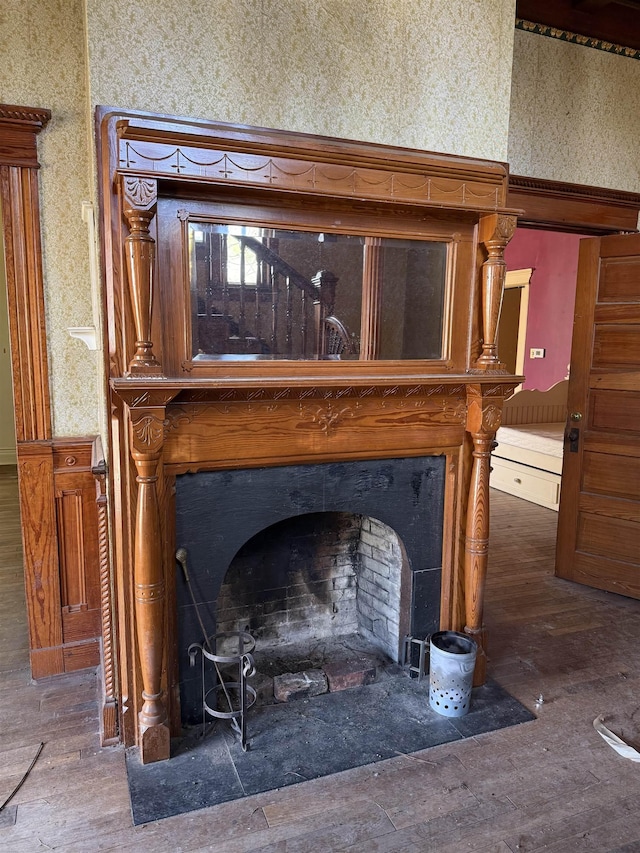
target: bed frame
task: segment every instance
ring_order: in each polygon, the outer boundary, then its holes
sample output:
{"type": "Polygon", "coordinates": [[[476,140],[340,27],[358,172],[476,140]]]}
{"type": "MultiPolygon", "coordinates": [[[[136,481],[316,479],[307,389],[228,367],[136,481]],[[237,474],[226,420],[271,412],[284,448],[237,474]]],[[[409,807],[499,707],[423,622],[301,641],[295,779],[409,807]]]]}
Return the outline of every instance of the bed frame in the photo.
{"type": "Polygon", "coordinates": [[[547,391],[520,391],[504,404],[502,426],[498,431],[496,437],[498,444],[492,455],[492,469],[490,485],[494,488],[557,511],[559,504],[562,464],[561,447],[566,415],[568,380],[562,380],[547,391]],[[556,433],[556,453],[521,446],[514,443],[510,433],[511,426],[517,429],[529,425],[540,425],[540,430],[531,430],[534,439],[539,434],[556,433]]]}

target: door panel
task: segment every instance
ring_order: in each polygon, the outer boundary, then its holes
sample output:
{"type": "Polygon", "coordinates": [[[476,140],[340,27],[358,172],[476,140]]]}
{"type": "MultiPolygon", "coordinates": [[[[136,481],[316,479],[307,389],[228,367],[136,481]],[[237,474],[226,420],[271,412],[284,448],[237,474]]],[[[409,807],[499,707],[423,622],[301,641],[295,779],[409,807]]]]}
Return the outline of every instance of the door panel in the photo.
{"type": "Polygon", "coordinates": [[[626,391],[598,390],[591,392],[591,399],[589,403],[590,416],[586,426],[595,429],[617,432],[638,432],[640,413],[640,396],[639,392],[626,391]]]}
{"type": "Polygon", "coordinates": [[[583,461],[583,491],[592,494],[602,494],[634,501],[640,501],[640,458],[634,458],[601,453],[584,452],[583,461]]]}
{"type": "Polygon", "coordinates": [[[638,325],[615,326],[611,325],[596,327],[595,334],[593,366],[598,367],[625,367],[640,364],[640,337],[638,333],[638,325]]]}
{"type": "Polygon", "coordinates": [[[556,563],[556,574],[561,577],[640,599],[640,234],[583,240],[581,244],[571,365],[566,436],[573,430],[580,434],[574,453],[565,442],[556,563]]]}
{"type": "Polygon", "coordinates": [[[603,254],[599,285],[598,302],[618,302],[637,301],[637,259],[619,258],[606,258],[603,254]]]}

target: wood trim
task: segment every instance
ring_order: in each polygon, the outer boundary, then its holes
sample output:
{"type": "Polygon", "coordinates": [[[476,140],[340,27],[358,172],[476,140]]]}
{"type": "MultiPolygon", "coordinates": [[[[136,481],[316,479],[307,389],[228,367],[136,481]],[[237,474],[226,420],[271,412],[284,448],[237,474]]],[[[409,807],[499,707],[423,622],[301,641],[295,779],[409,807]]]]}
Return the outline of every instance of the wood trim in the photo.
{"type": "Polygon", "coordinates": [[[118,741],[118,724],[116,674],[113,640],[113,600],[111,582],[108,518],[108,505],[106,491],[106,482],[107,468],[104,458],[100,437],[98,435],[92,445],[91,472],[95,479],[95,489],[98,525],[97,532],[98,559],[100,582],[101,635],[102,647],[102,694],[101,743],[104,746],[118,741]]]}
{"type": "Polygon", "coordinates": [[[35,169],[39,168],[36,145],[36,136],[47,124],[51,116],[50,110],[0,104],[0,164],[8,166],[35,169]]]}
{"type": "Polygon", "coordinates": [[[32,674],[36,678],[64,671],[65,667],[53,474],[53,455],[48,372],[37,171],[38,167],[36,137],[50,119],[50,111],[0,104],[0,198],[6,267],[8,311],[10,332],[23,548],[25,565],[25,580],[32,674]]]}
{"type": "Polygon", "coordinates": [[[117,169],[120,174],[136,176],[143,173],[174,182],[204,182],[237,187],[244,186],[328,197],[377,199],[384,202],[489,211],[505,208],[508,168],[505,163],[461,157],[398,147],[218,122],[209,122],[98,107],[96,117],[99,127],[115,129],[113,143],[117,148],[117,169]]]}
{"type": "Polygon", "coordinates": [[[50,111],[0,105],[0,205],[2,216],[5,255],[17,442],[48,440],[51,436],[51,425],[40,229],[36,137],[50,119],[50,111]]]}
{"type": "MultiPolygon", "coordinates": [[[[530,290],[530,279],[533,271],[532,267],[518,270],[507,271],[505,279],[505,289],[521,289],[518,325],[515,371],[516,375],[523,375],[526,351],[526,333],[528,317],[530,290]]],[[[522,383],[513,392],[518,393],[522,387],[522,383]]]]}
{"type": "Polygon", "coordinates": [[[518,227],[525,226],[577,233],[598,235],[620,232],[635,232],[638,228],[638,218],[640,211],[640,194],[514,175],[510,175],[507,201],[509,207],[523,211],[518,218],[518,227]]]}
{"type": "Polygon", "coordinates": [[[26,579],[26,597],[29,627],[32,675],[36,679],[64,671],[62,618],[55,497],[53,481],[53,448],[51,442],[22,442],[17,445],[19,487],[23,544],[26,579]]]}
{"type": "Polygon", "coordinates": [[[19,485],[32,674],[35,679],[99,664],[100,658],[99,635],[99,602],[97,578],[95,502],[87,494],[87,474],[93,490],[93,479],[87,464],[93,439],[52,439],[38,184],[37,135],[49,122],[50,111],[0,104],[0,200],[6,263],[7,293],[13,379],[19,485]]]}
{"type": "MultiPolygon", "coordinates": [[[[0,165],[0,200],[4,232],[9,326],[11,344],[16,432],[17,442],[47,440],[51,438],[51,423],[41,250],[37,174],[34,169],[0,165]]],[[[3,131],[0,121],[0,137],[3,131]]]]}

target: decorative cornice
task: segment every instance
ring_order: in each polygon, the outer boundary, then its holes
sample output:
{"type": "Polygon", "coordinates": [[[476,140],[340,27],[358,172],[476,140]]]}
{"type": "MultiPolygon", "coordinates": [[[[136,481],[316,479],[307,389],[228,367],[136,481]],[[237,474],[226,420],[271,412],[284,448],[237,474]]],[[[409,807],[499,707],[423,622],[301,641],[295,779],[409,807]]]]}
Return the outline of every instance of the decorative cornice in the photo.
{"type": "Polygon", "coordinates": [[[640,59],[640,50],[613,43],[600,39],[578,34],[547,25],[533,22],[516,17],[515,27],[520,30],[591,48],[610,53],[634,59],[640,59]]]}
{"type": "Polygon", "coordinates": [[[128,177],[152,177],[156,179],[185,180],[232,187],[247,187],[298,193],[328,195],[338,198],[355,198],[404,204],[494,211],[504,207],[508,170],[506,164],[380,145],[328,139],[318,146],[318,137],[273,130],[244,128],[220,123],[186,123],[179,119],[168,121],[167,117],[129,113],[114,114],[102,107],[103,123],[116,123],[118,144],[118,172],[128,177]]]}
{"type": "Polygon", "coordinates": [[[22,125],[28,125],[33,132],[37,133],[45,127],[51,118],[51,112],[46,109],[31,108],[13,105],[0,104],[0,123],[7,122],[18,123],[22,125]]]}
{"type": "Polygon", "coordinates": [[[509,178],[509,191],[516,189],[521,192],[542,193],[559,197],[570,198],[580,197],[586,201],[594,201],[606,203],[614,203],[618,206],[624,206],[635,208],[640,207],[640,194],[620,190],[576,184],[511,174],[509,178]]]}
{"type": "Polygon", "coordinates": [[[46,125],[51,115],[50,111],[24,107],[0,104],[0,165],[30,169],[38,169],[36,137],[46,125]]]}

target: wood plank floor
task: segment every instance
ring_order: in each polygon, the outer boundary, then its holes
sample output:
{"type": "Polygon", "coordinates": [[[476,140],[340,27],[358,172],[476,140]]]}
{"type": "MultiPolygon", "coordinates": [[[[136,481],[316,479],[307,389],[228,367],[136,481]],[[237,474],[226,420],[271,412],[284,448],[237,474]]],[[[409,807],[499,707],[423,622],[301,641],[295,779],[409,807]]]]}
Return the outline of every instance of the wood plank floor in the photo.
{"type": "Polygon", "coordinates": [[[493,494],[491,560],[485,619],[490,632],[489,673],[539,716],[537,721],[228,804],[132,828],[122,748],[99,748],[95,672],[82,672],[32,684],[29,674],[15,469],[0,469],[0,802],[12,791],[42,741],[46,746],[26,783],[0,815],[0,850],[16,853],[50,850],[84,853],[95,851],[216,851],[220,853],[418,853],[422,851],[490,853],[601,851],[624,853],[640,850],[640,766],[620,757],[593,731],[592,720],[602,713],[613,730],[640,748],[640,606],[637,602],[575,585],[553,577],[556,513],[497,492],[493,494]]]}

